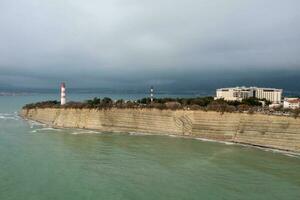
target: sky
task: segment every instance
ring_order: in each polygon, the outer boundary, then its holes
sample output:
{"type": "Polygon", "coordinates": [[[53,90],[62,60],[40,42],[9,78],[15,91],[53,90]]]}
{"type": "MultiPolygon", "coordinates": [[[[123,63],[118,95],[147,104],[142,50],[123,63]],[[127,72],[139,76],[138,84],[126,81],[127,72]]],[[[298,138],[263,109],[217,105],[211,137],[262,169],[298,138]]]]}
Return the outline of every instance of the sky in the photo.
{"type": "Polygon", "coordinates": [[[137,89],[148,87],[152,85],[166,89],[185,90],[224,87],[239,85],[277,87],[293,90],[300,89],[300,0],[159,0],[49,0],[0,0],[0,88],[53,88],[58,87],[61,81],[65,81],[68,87],[77,88],[104,88],[137,89]]]}

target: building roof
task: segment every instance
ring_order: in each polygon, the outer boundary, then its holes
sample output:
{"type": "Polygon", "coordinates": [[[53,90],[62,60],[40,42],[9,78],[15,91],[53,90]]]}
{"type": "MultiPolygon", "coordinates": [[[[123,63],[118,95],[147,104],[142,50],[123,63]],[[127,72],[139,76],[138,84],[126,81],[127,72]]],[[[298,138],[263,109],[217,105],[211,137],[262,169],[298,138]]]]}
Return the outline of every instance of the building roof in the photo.
{"type": "Polygon", "coordinates": [[[300,98],[291,98],[289,99],[285,99],[285,101],[287,101],[288,103],[297,104],[295,103],[300,103],[300,98]]]}
{"type": "Polygon", "coordinates": [[[282,89],[271,88],[267,88],[253,87],[254,86],[248,87],[243,86],[241,87],[236,87],[222,88],[216,89],[219,90],[255,90],[260,89],[265,90],[280,91],[282,92],[282,89]]]}

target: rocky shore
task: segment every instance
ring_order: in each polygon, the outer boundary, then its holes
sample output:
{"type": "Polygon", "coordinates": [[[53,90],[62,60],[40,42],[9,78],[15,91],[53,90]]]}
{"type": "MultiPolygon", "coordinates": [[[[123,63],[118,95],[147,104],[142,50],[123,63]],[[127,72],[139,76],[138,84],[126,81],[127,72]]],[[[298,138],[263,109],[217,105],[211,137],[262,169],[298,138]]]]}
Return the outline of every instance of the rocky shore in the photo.
{"type": "Polygon", "coordinates": [[[25,109],[21,110],[20,115],[25,118],[47,124],[54,127],[67,128],[74,128],[93,129],[108,132],[138,132],[162,135],[173,135],[189,137],[194,137],[239,143],[288,151],[300,153],[300,119],[291,117],[260,114],[234,113],[221,113],[212,111],[190,110],[169,110],[147,109],[120,109],[116,108],[99,110],[95,109],[51,108],[39,108],[25,109]]]}

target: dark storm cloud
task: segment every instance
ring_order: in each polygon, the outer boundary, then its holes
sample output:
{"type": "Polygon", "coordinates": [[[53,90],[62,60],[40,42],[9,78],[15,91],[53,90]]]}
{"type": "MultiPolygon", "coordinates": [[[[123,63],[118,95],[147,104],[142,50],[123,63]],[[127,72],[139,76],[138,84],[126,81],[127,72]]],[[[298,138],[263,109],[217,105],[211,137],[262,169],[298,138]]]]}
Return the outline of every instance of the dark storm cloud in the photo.
{"type": "Polygon", "coordinates": [[[108,1],[88,0],[0,0],[0,84],[5,85],[31,87],[54,87],[60,80],[65,80],[71,83],[73,87],[114,87],[155,84],[172,86],[181,85],[191,86],[207,82],[213,79],[234,84],[242,77],[250,83],[259,83],[254,76],[258,74],[278,73],[277,80],[281,80],[280,75],[283,71],[291,74],[298,72],[300,61],[300,15],[298,11],[300,4],[299,0],[243,0],[162,0],[145,1],[141,0],[112,0],[108,1]]]}

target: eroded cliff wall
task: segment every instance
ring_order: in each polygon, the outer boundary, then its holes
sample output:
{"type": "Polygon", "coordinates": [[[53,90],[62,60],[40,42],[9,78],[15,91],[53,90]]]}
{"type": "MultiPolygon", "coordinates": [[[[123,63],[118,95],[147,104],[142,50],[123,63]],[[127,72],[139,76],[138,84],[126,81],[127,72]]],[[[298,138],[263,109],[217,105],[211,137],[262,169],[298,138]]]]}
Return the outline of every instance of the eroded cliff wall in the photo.
{"type": "Polygon", "coordinates": [[[175,111],[169,110],[143,109],[116,109],[104,110],[82,109],[63,109],[47,108],[45,109],[23,109],[20,113],[23,117],[57,127],[74,128],[81,128],[96,129],[101,131],[124,132],[140,132],[156,134],[168,134],[204,138],[243,143],[291,151],[300,152],[300,119],[295,119],[291,117],[277,116],[271,116],[259,114],[229,113],[221,114],[217,112],[191,111],[179,110],[175,111]]]}

